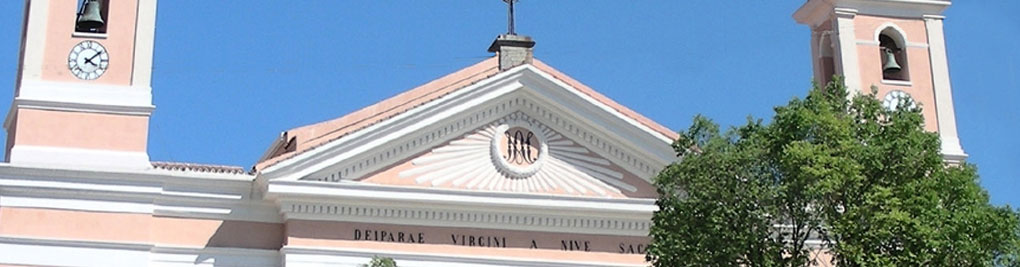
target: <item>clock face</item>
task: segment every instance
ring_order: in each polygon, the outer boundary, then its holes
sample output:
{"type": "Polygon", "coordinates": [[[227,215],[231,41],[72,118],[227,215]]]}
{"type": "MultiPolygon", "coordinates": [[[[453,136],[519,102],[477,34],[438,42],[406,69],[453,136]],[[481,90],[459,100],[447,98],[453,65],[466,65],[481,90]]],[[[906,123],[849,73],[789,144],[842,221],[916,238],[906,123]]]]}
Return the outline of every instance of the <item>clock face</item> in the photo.
{"type": "Polygon", "coordinates": [[[109,64],[109,60],[108,51],[98,42],[87,40],[79,43],[71,49],[68,59],[68,65],[69,69],[74,76],[83,80],[93,80],[98,78],[106,71],[109,64]]]}
{"type": "Polygon", "coordinates": [[[909,102],[909,106],[906,108],[913,109],[915,105],[909,94],[901,90],[893,90],[886,94],[882,102],[882,106],[887,109],[893,111],[897,110],[901,103],[905,103],[909,102]]]}

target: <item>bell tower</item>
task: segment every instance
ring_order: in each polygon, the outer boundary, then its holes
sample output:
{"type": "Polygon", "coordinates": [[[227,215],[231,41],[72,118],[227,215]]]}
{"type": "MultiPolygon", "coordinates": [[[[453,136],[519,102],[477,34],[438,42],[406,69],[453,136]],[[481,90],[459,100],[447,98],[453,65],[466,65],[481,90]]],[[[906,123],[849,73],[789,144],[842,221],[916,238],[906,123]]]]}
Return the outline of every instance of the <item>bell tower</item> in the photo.
{"type": "Polygon", "coordinates": [[[104,169],[144,169],[150,167],[147,151],[148,123],[153,110],[150,80],[151,76],[157,0],[25,0],[25,11],[18,71],[13,102],[4,124],[7,134],[5,159],[13,165],[104,169]]]}
{"type": "Polygon", "coordinates": [[[942,143],[941,153],[947,162],[959,162],[967,157],[961,146],[957,133],[943,29],[943,11],[952,3],[948,0],[808,0],[792,15],[797,22],[809,26],[811,30],[812,60],[815,80],[821,83],[830,82],[832,75],[842,75],[851,94],[869,93],[872,87],[876,88],[885,108],[895,108],[905,97],[922,106],[926,130],[938,132],[942,143]]]}

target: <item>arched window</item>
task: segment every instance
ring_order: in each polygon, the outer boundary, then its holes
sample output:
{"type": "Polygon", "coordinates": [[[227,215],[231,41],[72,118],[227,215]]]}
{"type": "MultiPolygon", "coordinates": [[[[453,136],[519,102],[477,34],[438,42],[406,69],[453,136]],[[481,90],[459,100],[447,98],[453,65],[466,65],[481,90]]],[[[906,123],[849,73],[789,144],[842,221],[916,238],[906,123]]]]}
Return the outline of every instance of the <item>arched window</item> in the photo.
{"type": "Polygon", "coordinates": [[[819,62],[821,77],[819,77],[823,85],[829,83],[835,73],[834,49],[831,35],[831,31],[825,31],[820,34],[820,38],[818,46],[819,56],[819,62]]]}
{"type": "Polygon", "coordinates": [[[887,27],[878,34],[879,48],[879,54],[881,65],[880,65],[884,80],[890,80],[909,81],[909,65],[907,59],[906,43],[905,39],[900,31],[893,27],[887,27]]]}

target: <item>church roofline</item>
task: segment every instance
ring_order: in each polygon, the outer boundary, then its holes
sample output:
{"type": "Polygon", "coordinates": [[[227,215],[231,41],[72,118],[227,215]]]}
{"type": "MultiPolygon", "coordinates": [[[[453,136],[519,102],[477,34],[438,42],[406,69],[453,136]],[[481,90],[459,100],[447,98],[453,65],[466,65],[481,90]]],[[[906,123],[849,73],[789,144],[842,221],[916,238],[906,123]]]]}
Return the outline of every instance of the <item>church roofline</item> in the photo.
{"type": "MultiPolygon", "coordinates": [[[[500,73],[498,57],[492,57],[417,87],[335,119],[299,127],[286,131],[267,149],[266,153],[253,168],[257,172],[323,145],[342,138],[347,135],[398,115],[426,103],[500,73]]],[[[578,81],[535,58],[531,65],[564,83],[653,131],[665,140],[674,140],[679,136],[676,132],[667,128],[616,102],[578,81]]]]}

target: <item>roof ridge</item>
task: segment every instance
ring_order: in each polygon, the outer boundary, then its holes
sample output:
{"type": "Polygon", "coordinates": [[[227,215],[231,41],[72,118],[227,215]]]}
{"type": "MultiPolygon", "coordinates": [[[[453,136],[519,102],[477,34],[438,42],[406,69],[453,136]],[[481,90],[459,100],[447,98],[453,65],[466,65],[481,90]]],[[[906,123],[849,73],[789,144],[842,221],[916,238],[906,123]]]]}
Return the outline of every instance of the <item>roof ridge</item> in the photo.
{"type": "Polygon", "coordinates": [[[255,165],[255,170],[260,170],[319,146],[375,124],[380,121],[393,117],[413,108],[442,97],[449,93],[499,73],[497,57],[491,57],[482,61],[393,96],[337,118],[294,128],[283,133],[291,140],[286,140],[267,150],[273,150],[280,146],[287,147],[282,152],[268,157],[255,165]],[[292,143],[292,147],[287,146],[292,143]]]}
{"type": "MultiPolygon", "coordinates": [[[[282,136],[287,138],[281,142],[276,142],[267,150],[274,154],[257,163],[254,167],[255,171],[261,170],[293,157],[400,114],[499,73],[498,56],[487,59],[376,103],[334,119],[298,127],[284,132],[282,136]]],[[[531,65],[584,94],[643,125],[667,139],[674,140],[678,137],[677,133],[618,103],[591,88],[535,58],[531,65]]]]}

